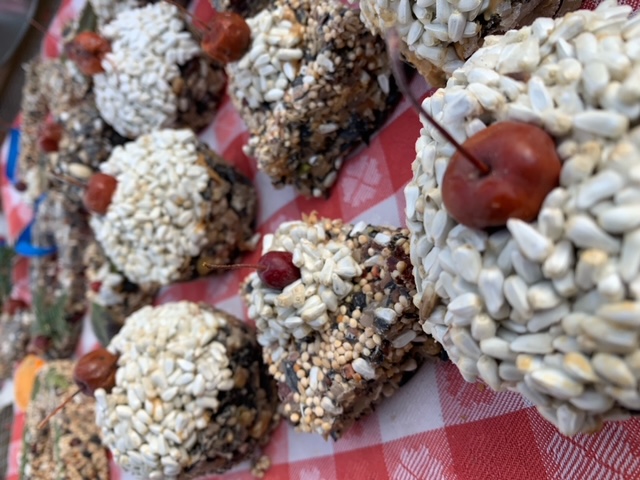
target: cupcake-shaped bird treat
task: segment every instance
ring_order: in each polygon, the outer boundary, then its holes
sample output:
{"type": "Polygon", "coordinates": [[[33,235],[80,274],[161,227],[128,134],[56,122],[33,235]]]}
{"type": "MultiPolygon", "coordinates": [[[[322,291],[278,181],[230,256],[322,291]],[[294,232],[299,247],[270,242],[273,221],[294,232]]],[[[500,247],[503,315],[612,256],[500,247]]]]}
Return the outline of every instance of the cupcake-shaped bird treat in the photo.
{"type": "Polygon", "coordinates": [[[426,356],[439,356],[442,348],[420,329],[417,310],[412,301],[415,290],[409,259],[408,231],[400,229],[369,226],[364,223],[349,225],[337,220],[318,220],[312,217],[307,220],[282,224],[275,234],[265,237],[264,254],[260,261],[262,270],[249,276],[244,285],[244,295],[249,307],[249,317],[256,321],[259,342],[271,375],[276,379],[283,413],[298,430],[339,438],[359,418],[369,413],[380,400],[393,394],[413,373],[426,356]]]}
{"type": "Polygon", "coordinates": [[[251,241],[256,211],[255,192],[249,181],[198,140],[191,130],[167,130],[153,132],[115,149],[107,161],[101,165],[101,173],[91,177],[84,202],[94,213],[90,221],[96,238],[117,270],[125,275],[127,279],[145,288],[191,278],[198,273],[209,273],[202,263],[227,264],[251,241]]]}
{"type": "Polygon", "coordinates": [[[467,380],[482,379],[494,389],[516,389],[537,406],[539,411],[565,434],[594,430],[607,418],[621,418],[640,409],[640,343],[640,243],[638,213],[640,158],[640,91],[637,80],[640,69],[640,16],[630,17],[631,7],[605,0],[595,11],[578,11],[559,19],[539,18],[529,27],[486,39],[485,46],[454,74],[448,85],[422,104],[462,143],[469,155],[457,151],[427,124],[418,141],[413,180],[406,189],[408,225],[411,231],[411,257],[418,286],[417,302],[432,301],[434,292],[443,300],[427,319],[424,329],[442,343],[467,380]]]}
{"type": "Polygon", "coordinates": [[[524,2],[508,0],[490,1],[475,0],[459,1],[390,0],[381,2],[377,0],[360,0],[363,20],[372,31],[384,35],[386,30],[392,27],[398,28],[402,41],[402,52],[409,61],[414,64],[430,84],[437,86],[442,85],[445,79],[480,47],[485,36],[504,32],[515,27],[529,24],[538,16],[560,16],[567,12],[580,7],[581,0],[537,0],[524,2]]]}
{"type": "Polygon", "coordinates": [[[242,322],[222,312],[203,305],[181,302],[154,307],[145,307],[129,317],[123,328],[107,348],[118,357],[115,384],[109,392],[102,388],[95,390],[97,405],[97,423],[101,427],[104,443],[110,448],[116,462],[126,471],[144,479],[191,479],[205,474],[220,473],[254,454],[258,447],[266,443],[274,426],[276,403],[274,387],[261,362],[254,335],[242,322]]]}
{"type": "Polygon", "coordinates": [[[359,19],[357,13],[335,0],[316,2],[308,0],[279,0],[247,22],[251,30],[252,42],[249,51],[238,62],[230,64],[227,69],[230,76],[230,94],[252,134],[244,151],[257,160],[259,168],[265,172],[276,186],[291,184],[307,196],[321,196],[331,187],[345,158],[354,147],[367,140],[382,123],[399,98],[395,84],[391,76],[383,41],[370,34],[359,19]]]}
{"type": "Polygon", "coordinates": [[[209,124],[224,93],[225,77],[222,67],[205,57],[196,38],[189,30],[178,7],[163,1],[142,8],[125,10],[99,31],[100,35],[110,43],[110,52],[105,54],[100,66],[103,71],[94,76],[96,103],[103,118],[120,134],[128,138],[135,138],[156,129],[170,127],[188,127],[197,130],[209,124]]]}

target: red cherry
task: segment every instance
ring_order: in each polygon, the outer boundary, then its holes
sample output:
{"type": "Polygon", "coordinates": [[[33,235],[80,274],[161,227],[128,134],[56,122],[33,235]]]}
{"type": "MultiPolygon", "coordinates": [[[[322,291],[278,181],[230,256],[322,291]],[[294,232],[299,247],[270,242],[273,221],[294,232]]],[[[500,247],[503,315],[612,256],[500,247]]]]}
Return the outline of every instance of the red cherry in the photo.
{"type": "Polygon", "coordinates": [[[27,353],[33,354],[39,356],[45,356],[52,342],[51,338],[41,335],[39,335],[31,339],[27,347],[27,353]]]}
{"type": "Polygon", "coordinates": [[[453,155],[444,175],[442,187],[443,202],[448,212],[457,222],[471,228],[480,229],[505,226],[509,218],[517,218],[528,222],[535,219],[547,194],[558,185],[561,165],[552,136],[540,128],[529,124],[510,122],[500,122],[492,125],[470,138],[463,146],[469,152],[489,167],[490,171],[484,174],[459,151],[453,155]]]}
{"type": "Polygon", "coordinates": [[[111,202],[114,193],[117,187],[117,181],[113,176],[102,173],[95,173],[90,179],[84,194],[83,202],[87,210],[101,215],[105,214],[111,202]]]}
{"type": "Polygon", "coordinates": [[[65,46],[65,52],[69,58],[74,62],[82,73],[89,76],[104,72],[102,65],[102,61],[105,55],[112,50],[109,41],[95,32],[83,31],[75,36],[73,40],[65,46]]]}
{"type": "Polygon", "coordinates": [[[248,50],[251,42],[251,30],[243,17],[236,13],[230,12],[223,12],[217,14],[212,20],[211,24],[205,32],[201,43],[201,47],[206,54],[212,59],[225,64],[240,60],[248,50]]]}
{"type": "Polygon", "coordinates": [[[293,256],[290,252],[272,251],[264,254],[260,259],[258,263],[258,275],[262,282],[270,288],[281,290],[295,281],[301,278],[300,269],[293,264],[293,256]]]}
{"type": "Polygon", "coordinates": [[[63,130],[61,125],[57,123],[51,122],[47,122],[44,126],[40,135],[39,142],[40,147],[44,152],[49,153],[58,151],[59,147],[59,142],[62,136],[63,130]]]}
{"type": "Polygon", "coordinates": [[[449,163],[442,182],[442,200],[449,214],[461,224],[478,229],[504,226],[509,218],[517,218],[527,221],[535,219],[547,194],[558,185],[561,165],[552,137],[541,128],[527,124],[511,122],[503,122],[491,125],[469,139],[462,145],[422,107],[421,103],[412,93],[404,73],[400,45],[400,36],[396,29],[392,28],[387,31],[387,44],[391,67],[398,86],[415,108],[456,150],[449,163]]]}
{"type": "Polygon", "coordinates": [[[6,314],[13,315],[20,311],[29,309],[27,303],[20,299],[14,298],[10,298],[3,306],[3,312],[8,313],[6,314]]]}
{"type": "Polygon", "coordinates": [[[115,376],[117,369],[118,356],[113,354],[106,349],[102,347],[86,354],[79,359],[74,367],[73,376],[74,381],[78,386],[81,392],[88,396],[93,396],[95,391],[100,388],[105,389],[108,393],[115,385],[115,376]]]}

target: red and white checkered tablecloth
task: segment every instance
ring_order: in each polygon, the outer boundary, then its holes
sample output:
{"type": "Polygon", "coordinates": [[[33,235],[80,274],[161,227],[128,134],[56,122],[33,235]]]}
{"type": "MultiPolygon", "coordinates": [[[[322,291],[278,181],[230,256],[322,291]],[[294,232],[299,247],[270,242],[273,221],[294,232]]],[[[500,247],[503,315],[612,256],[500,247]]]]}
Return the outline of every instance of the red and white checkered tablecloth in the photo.
{"type": "MultiPolygon", "coordinates": [[[[383,402],[374,414],[360,422],[338,442],[326,441],[317,436],[296,433],[286,425],[282,424],[266,450],[274,465],[265,478],[288,480],[384,480],[449,479],[453,480],[604,479],[640,479],[640,420],[610,423],[599,433],[566,438],[540,417],[533,407],[515,393],[495,393],[476,384],[465,383],[452,364],[426,365],[393,397],[383,402]]],[[[260,196],[259,230],[263,233],[271,231],[284,220],[299,219],[301,214],[316,210],[323,216],[341,218],[348,222],[364,220],[372,224],[404,225],[403,187],[410,179],[415,144],[420,128],[417,116],[404,101],[379,134],[345,164],[330,198],[323,200],[300,198],[292,189],[274,190],[269,181],[241,151],[248,134],[228,99],[223,105],[215,121],[200,137],[254,181],[260,196]]],[[[167,288],[160,294],[159,302],[183,299],[208,302],[242,318],[246,318],[244,307],[237,292],[242,272],[230,273],[167,288]]],[[[14,239],[30,217],[31,211],[21,203],[20,198],[3,177],[1,183],[3,204],[10,222],[10,234],[14,239]]],[[[47,55],[57,55],[59,48],[55,32],[81,9],[86,0],[64,0],[42,51],[47,55]]],[[[13,429],[8,480],[16,480],[24,417],[18,413],[13,429]]],[[[218,478],[232,480],[251,478],[246,464],[218,478]]],[[[208,0],[199,0],[193,9],[202,19],[211,14],[208,0]]],[[[94,345],[95,337],[87,328],[79,350],[86,350],[94,345]]],[[[427,86],[417,79],[412,86],[417,94],[426,93],[427,86]]],[[[114,468],[112,479],[129,478],[114,468]]],[[[594,8],[600,1],[584,1],[584,8],[594,8]]],[[[638,9],[640,0],[624,1],[638,9]]],[[[2,159],[6,158],[7,145],[2,148],[2,159]]],[[[257,260],[258,252],[245,260],[257,260]]]]}

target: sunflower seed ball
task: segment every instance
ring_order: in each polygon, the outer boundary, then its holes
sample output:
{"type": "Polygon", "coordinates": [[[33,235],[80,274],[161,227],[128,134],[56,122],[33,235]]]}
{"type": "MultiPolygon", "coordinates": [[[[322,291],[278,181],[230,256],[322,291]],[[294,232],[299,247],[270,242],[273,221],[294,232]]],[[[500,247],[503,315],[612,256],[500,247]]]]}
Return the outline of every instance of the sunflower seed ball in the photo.
{"type": "Polygon", "coordinates": [[[344,224],[338,220],[318,219],[312,216],[305,221],[283,223],[274,234],[265,238],[264,251],[284,251],[292,253],[294,265],[300,268],[301,278],[280,291],[266,286],[255,272],[248,277],[243,288],[250,318],[256,322],[258,337],[269,372],[277,381],[282,413],[299,431],[316,433],[337,439],[352,426],[356,420],[368,414],[381,399],[392,395],[414,372],[427,357],[439,357],[441,347],[421,330],[418,320],[419,312],[411,301],[415,291],[409,258],[408,231],[401,229],[369,226],[362,222],[355,225],[344,224]]]}
{"type": "Polygon", "coordinates": [[[493,123],[511,120],[539,125],[554,139],[562,166],[559,186],[548,194],[536,219],[532,224],[510,218],[505,228],[489,232],[466,228],[449,217],[441,199],[442,177],[454,149],[426,125],[417,143],[413,179],[405,189],[407,222],[411,233],[411,258],[418,288],[416,304],[440,302],[423,325],[442,344],[467,381],[480,379],[496,390],[509,389],[519,391],[567,436],[599,428],[604,420],[624,418],[640,409],[640,393],[637,380],[640,369],[640,242],[638,209],[640,168],[640,91],[637,80],[640,69],[640,16],[630,16],[632,8],[606,0],[594,11],[577,11],[559,19],[538,18],[531,26],[488,39],[463,67],[455,71],[447,86],[422,104],[461,141],[493,123]]]}
{"type": "Polygon", "coordinates": [[[335,0],[316,2],[309,0],[279,0],[247,21],[252,33],[252,42],[249,50],[240,61],[228,65],[227,69],[230,79],[229,93],[251,133],[244,152],[257,160],[259,168],[266,173],[277,187],[291,184],[304,195],[318,197],[326,194],[337,178],[338,172],[348,154],[376,131],[400,99],[388,64],[384,42],[368,32],[354,11],[335,0]]]}
{"type": "Polygon", "coordinates": [[[537,0],[524,2],[517,0],[486,1],[478,0],[451,0],[437,1],[411,0],[360,0],[361,16],[366,25],[375,33],[384,34],[390,27],[396,27],[401,37],[403,54],[417,68],[430,84],[437,86],[442,85],[447,77],[477,50],[486,36],[503,32],[516,27],[529,24],[536,18],[542,16],[560,16],[569,11],[580,8],[581,0],[537,0]]]}
{"type": "Polygon", "coordinates": [[[115,387],[108,393],[103,389],[96,390],[96,421],[102,432],[104,442],[121,468],[139,478],[181,480],[222,472],[250,457],[268,440],[277,420],[275,387],[264,370],[253,332],[237,318],[205,305],[182,301],[154,307],[147,306],[128,317],[123,328],[112,340],[107,349],[119,356],[115,387]]]}
{"type": "Polygon", "coordinates": [[[103,118],[120,134],[128,138],[135,138],[156,129],[171,127],[189,127],[197,131],[210,123],[224,94],[225,76],[222,68],[205,57],[194,35],[190,32],[181,12],[176,6],[163,1],[140,8],[123,11],[111,22],[100,29],[99,33],[111,42],[111,52],[106,55],[101,64],[105,71],[93,77],[97,105],[103,118]]]}
{"type": "Polygon", "coordinates": [[[105,215],[93,214],[90,222],[97,240],[117,270],[125,275],[128,280],[146,289],[193,277],[202,272],[202,263],[229,264],[240,251],[247,248],[252,238],[256,212],[256,200],[255,191],[249,181],[199,140],[192,131],[164,129],[141,136],[137,140],[115,148],[108,160],[101,165],[101,171],[116,178],[117,186],[105,215]]]}

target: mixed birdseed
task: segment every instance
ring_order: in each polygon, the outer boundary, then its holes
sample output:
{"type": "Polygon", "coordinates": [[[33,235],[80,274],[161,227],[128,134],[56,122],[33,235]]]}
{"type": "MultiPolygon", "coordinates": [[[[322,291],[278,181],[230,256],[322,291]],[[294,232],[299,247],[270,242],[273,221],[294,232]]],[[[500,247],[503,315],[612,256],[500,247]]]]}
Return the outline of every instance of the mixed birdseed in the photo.
{"type": "Polygon", "coordinates": [[[335,0],[316,2],[309,0],[279,0],[254,17],[247,20],[252,32],[252,44],[248,53],[238,62],[228,66],[231,97],[249,128],[250,137],[244,153],[257,159],[259,168],[265,172],[276,186],[292,184],[304,195],[318,197],[326,193],[336,180],[338,171],[351,150],[370,137],[400,99],[388,65],[384,42],[368,32],[354,11],[335,0]]]}
{"type": "Polygon", "coordinates": [[[253,333],[239,320],[213,308],[188,302],[180,302],[154,307],[146,307],[131,315],[107,348],[119,356],[115,387],[108,393],[101,389],[96,390],[97,422],[102,430],[104,442],[110,449],[116,462],[126,471],[145,479],[186,479],[224,471],[255,453],[257,448],[266,443],[275,424],[276,397],[275,389],[262,364],[253,333]]]}
{"type": "Polygon", "coordinates": [[[631,7],[605,0],[595,11],[578,11],[558,20],[538,19],[529,27],[486,39],[485,44],[447,84],[423,104],[460,142],[492,123],[508,120],[538,124],[555,138],[562,167],[559,186],[548,195],[536,221],[530,224],[512,218],[504,229],[489,233],[454,224],[442,204],[440,185],[454,148],[445,142],[426,124],[418,141],[413,180],[406,189],[408,227],[411,231],[411,256],[418,287],[417,302],[432,302],[436,294],[442,301],[425,323],[425,330],[441,342],[468,381],[480,378],[496,390],[506,388],[517,390],[536,405],[541,413],[567,435],[595,429],[606,419],[623,417],[640,409],[640,345],[638,335],[640,304],[640,187],[640,130],[637,123],[640,116],[640,16],[630,17],[631,7]]]}
{"type": "Polygon", "coordinates": [[[101,164],[101,171],[117,178],[118,185],[106,215],[92,215],[91,222],[96,238],[116,268],[132,282],[146,288],[155,284],[164,285],[177,280],[192,278],[197,273],[210,273],[201,265],[205,262],[216,264],[228,264],[238,252],[249,247],[256,213],[255,192],[249,181],[197,139],[193,131],[165,129],[153,132],[114,149],[107,162],[101,164]]]}
{"type": "Polygon", "coordinates": [[[50,419],[46,425],[39,427],[40,422],[66,398],[76,391],[76,386],[72,379],[74,363],[68,360],[48,362],[38,374],[34,388],[33,396],[26,413],[20,471],[20,480],[45,480],[58,479],[81,480],[106,480],[110,479],[107,452],[102,445],[98,427],[87,419],[94,418],[96,403],[92,398],[77,396],[61,411],[50,419]]]}
{"type": "Polygon", "coordinates": [[[257,322],[258,342],[263,348],[263,357],[276,381],[284,415],[301,431],[314,432],[337,439],[359,418],[371,412],[380,399],[392,395],[413,373],[426,356],[438,356],[442,348],[420,330],[418,311],[412,302],[415,286],[409,261],[408,231],[400,229],[367,226],[363,223],[349,225],[337,220],[319,220],[313,217],[305,221],[289,222],[281,225],[274,235],[265,237],[264,251],[285,251],[293,253],[293,263],[301,270],[301,278],[280,291],[267,287],[255,273],[250,275],[243,286],[244,295],[249,307],[249,317],[257,322]]]}
{"type": "Polygon", "coordinates": [[[187,27],[180,11],[175,5],[163,1],[137,9],[125,10],[100,30],[100,34],[110,41],[112,51],[106,55],[102,63],[105,72],[94,76],[96,102],[102,116],[117,132],[126,137],[133,138],[156,129],[171,127],[189,127],[197,131],[210,123],[224,93],[225,77],[222,67],[204,57],[197,40],[187,27]]]}
{"type": "Polygon", "coordinates": [[[33,313],[29,310],[21,310],[16,312],[12,315],[6,312],[0,313],[0,382],[12,377],[14,365],[25,356],[30,338],[30,331],[34,322],[33,313]]]}
{"type": "Polygon", "coordinates": [[[90,306],[91,312],[91,323],[94,331],[102,344],[106,345],[120,329],[129,315],[143,307],[152,304],[158,289],[153,287],[142,287],[128,280],[122,273],[117,271],[108,259],[98,242],[92,242],[85,251],[84,261],[86,268],[86,299],[90,306]]]}
{"type": "Polygon", "coordinates": [[[49,180],[50,187],[55,191],[59,191],[80,206],[85,189],[81,185],[86,183],[94,172],[98,170],[101,163],[107,160],[113,148],[126,142],[125,138],[120,135],[101,118],[95,104],[95,100],[92,94],[88,94],[84,102],[68,109],[57,116],[56,120],[62,127],[63,131],[58,150],[47,155],[48,167],[47,171],[51,173],[49,180]]]}
{"type": "Polygon", "coordinates": [[[360,0],[361,14],[363,21],[373,32],[384,34],[390,27],[396,27],[401,37],[403,53],[420,71],[432,85],[440,85],[455,70],[480,47],[485,36],[506,31],[513,28],[530,23],[536,16],[550,16],[561,15],[580,6],[581,0],[524,1],[518,0],[488,1],[476,0],[360,0]]]}

